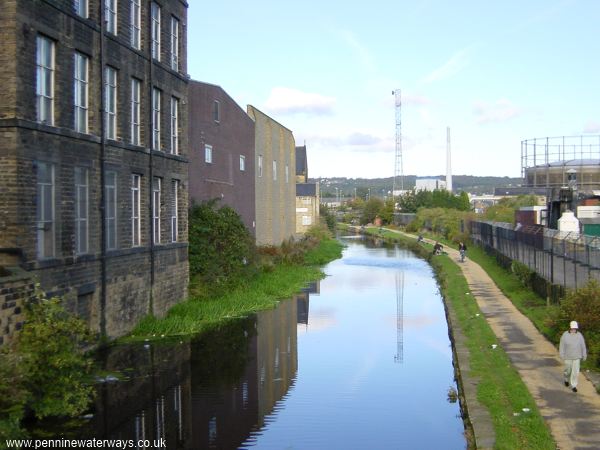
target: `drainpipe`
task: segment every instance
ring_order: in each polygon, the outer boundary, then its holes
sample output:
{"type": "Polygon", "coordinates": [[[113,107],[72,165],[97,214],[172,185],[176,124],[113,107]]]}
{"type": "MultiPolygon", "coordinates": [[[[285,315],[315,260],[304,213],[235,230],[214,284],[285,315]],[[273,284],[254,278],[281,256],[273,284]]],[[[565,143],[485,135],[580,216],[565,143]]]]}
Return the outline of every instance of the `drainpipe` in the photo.
{"type": "Polygon", "coordinates": [[[148,206],[150,221],[150,238],[149,243],[150,247],[150,282],[149,305],[149,313],[153,315],[154,311],[153,292],[155,280],[155,261],[154,238],[153,203],[153,162],[154,142],[153,111],[153,69],[154,65],[152,53],[152,4],[150,1],[148,11],[148,50],[149,72],[148,84],[149,94],[149,105],[148,112],[150,133],[148,133],[150,139],[149,164],[149,202],[148,206]]]}
{"type": "Polygon", "coordinates": [[[100,222],[101,237],[100,242],[101,284],[100,307],[100,332],[102,336],[106,336],[106,315],[107,293],[106,254],[106,228],[105,193],[105,166],[106,144],[106,110],[105,97],[106,93],[105,78],[105,11],[103,2],[99,2],[100,30],[100,89],[101,95],[100,102],[101,108],[100,133],[101,137],[100,156],[100,214],[101,218],[100,222]]]}

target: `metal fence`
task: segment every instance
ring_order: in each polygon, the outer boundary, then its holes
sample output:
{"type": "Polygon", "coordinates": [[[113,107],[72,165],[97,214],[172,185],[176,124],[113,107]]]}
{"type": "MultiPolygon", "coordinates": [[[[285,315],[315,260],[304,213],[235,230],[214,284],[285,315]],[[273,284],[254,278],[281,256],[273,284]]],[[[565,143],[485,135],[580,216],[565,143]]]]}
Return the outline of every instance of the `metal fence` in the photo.
{"type": "Polygon", "coordinates": [[[525,226],[515,229],[511,224],[494,222],[471,222],[471,237],[474,242],[479,244],[489,251],[491,249],[511,260],[518,261],[525,265],[552,285],[558,285],[565,289],[576,289],[583,286],[592,278],[600,281],[600,238],[576,233],[568,233],[537,226],[525,226]]]}

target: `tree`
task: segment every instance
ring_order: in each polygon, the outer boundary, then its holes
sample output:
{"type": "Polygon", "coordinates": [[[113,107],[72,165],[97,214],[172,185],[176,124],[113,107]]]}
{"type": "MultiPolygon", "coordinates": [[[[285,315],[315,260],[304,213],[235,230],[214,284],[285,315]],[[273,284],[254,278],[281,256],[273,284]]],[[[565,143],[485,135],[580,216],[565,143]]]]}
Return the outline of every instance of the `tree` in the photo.
{"type": "Polygon", "coordinates": [[[379,198],[373,197],[366,202],[362,217],[360,222],[364,225],[369,223],[373,223],[376,217],[381,215],[382,210],[384,205],[382,200],[379,198]]]}

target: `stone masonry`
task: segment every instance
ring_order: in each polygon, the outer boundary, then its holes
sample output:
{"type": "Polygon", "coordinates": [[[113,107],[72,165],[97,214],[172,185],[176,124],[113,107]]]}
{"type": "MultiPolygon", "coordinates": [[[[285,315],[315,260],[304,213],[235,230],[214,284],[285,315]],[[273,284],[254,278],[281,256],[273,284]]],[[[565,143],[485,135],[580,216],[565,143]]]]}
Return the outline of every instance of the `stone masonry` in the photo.
{"type": "Polygon", "coordinates": [[[151,1],[140,0],[139,49],[133,44],[132,1],[118,1],[115,32],[108,31],[103,1],[91,0],[82,16],[69,0],[5,0],[0,9],[0,39],[0,82],[4,88],[0,107],[0,266],[18,265],[36,279],[48,296],[60,295],[68,308],[86,320],[93,331],[111,337],[122,336],[147,314],[162,315],[171,306],[187,296],[188,277],[187,242],[188,171],[187,102],[187,1],[165,0],[158,2],[160,47],[152,55],[151,1]],[[87,67],[84,83],[77,80],[77,58],[85,59],[87,67]],[[76,127],[76,114],[82,109],[86,110],[85,129],[76,127]],[[51,105],[50,119],[43,118],[43,101],[51,105]],[[76,95],[77,88],[84,85],[85,101],[76,95]],[[43,59],[43,44],[49,46],[50,57],[43,59]],[[134,84],[139,85],[139,96],[134,99],[134,84]],[[108,131],[114,117],[114,134],[108,131]]]}

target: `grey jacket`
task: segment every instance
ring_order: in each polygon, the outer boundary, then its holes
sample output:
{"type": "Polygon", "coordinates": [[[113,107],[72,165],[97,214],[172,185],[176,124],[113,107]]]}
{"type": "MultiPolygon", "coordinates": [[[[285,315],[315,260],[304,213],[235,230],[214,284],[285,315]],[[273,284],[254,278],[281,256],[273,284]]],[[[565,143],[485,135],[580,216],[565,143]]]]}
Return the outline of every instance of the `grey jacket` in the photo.
{"type": "Polygon", "coordinates": [[[585,360],[587,357],[587,352],[585,342],[583,336],[580,332],[572,333],[565,331],[560,340],[559,350],[561,358],[564,360],[579,359],[585,360]]]}

